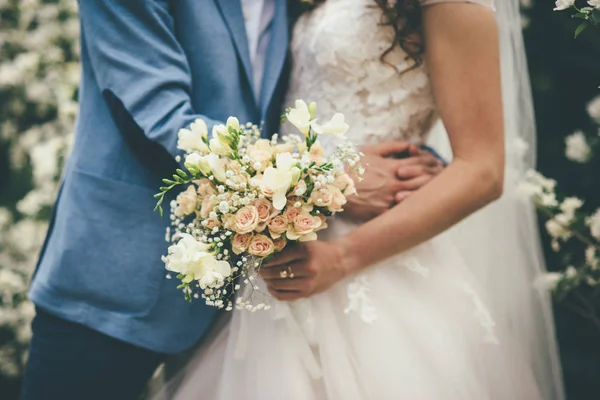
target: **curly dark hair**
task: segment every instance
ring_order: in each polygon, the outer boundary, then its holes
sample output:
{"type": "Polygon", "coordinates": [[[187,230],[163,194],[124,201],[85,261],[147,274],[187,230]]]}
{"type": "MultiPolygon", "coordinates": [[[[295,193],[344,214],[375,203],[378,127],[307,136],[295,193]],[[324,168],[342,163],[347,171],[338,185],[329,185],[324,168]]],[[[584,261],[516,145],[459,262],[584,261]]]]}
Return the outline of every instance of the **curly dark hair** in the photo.
{"type": "MultiPolygon", "coordinates": [[[[392,43],[381,55],[381,61],[388,64],[386,58],[397,46],[403,49],[407,54],[407,58],[413,61],[413,65],[409,69],[415,68],[421,65],[423,61],[424,47],[421,34],[422,22],[422,9],[419,0],[373,0],[375,6],[382,10],[382,16],[381,25],[391,27],[394,32],[394,37],[392,43]]],[[[299,12],[317,6],[327,0],[314,0],[310,4],[301,0],[293,0],[292,4],[296,5],[295,9],[299,12]]]]}

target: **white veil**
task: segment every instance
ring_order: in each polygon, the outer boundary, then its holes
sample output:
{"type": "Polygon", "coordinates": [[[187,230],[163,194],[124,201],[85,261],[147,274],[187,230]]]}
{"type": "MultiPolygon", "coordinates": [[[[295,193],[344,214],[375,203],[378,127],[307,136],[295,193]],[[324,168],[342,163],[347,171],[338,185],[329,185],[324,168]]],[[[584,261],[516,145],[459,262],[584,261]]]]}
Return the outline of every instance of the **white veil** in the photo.
{"type": "MultiPolygon", "coordinates": [[[[453,239],[467,250],[463,252],[486,292],[497,323],[508,327],[510,335],[517,347],[514,354],[524,355],[529,359],[544,399],[551,400],[564,400],[564,390],[554,327],[550,292],[536,284],[545,272],[545,265],[541,247],[536,214],[533,205],[518,194],[518,185],[525,172],[536,165],[536,131],[531,91],[524,45],[518,0],[498,0],[496,4],[496,14],[499,27],[501,69],[507,157],[504,194],[500,200],[480,211],[451,230],[449,234],[457,236],[453,239]]],[[[446,132],[441,124],[433,130],[428,143],[448,157],[451,153],[446,132]]]]}

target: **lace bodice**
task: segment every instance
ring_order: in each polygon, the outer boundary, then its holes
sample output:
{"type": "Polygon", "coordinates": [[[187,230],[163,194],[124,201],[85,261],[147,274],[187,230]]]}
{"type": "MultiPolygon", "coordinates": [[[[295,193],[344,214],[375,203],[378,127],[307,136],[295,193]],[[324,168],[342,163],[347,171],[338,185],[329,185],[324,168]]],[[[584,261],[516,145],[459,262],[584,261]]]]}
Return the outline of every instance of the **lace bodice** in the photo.
{"type": "MultiPolygon", "coordinates": [[[[293,104],[295,99],[318,102],[318,114],[328,118],[336,112],[344,113],[351,128],[347,136],[358,145],[373,144],[385,139],[402,139],[421,144],[437,118],[437,114],[427,69],[424,63],[416,69],[408,70],[412,64],[403,50],[397,46],[386,58],[387,65],[381,62],[381,54],[393,43],[393,28],[381,25],[382,13],[372,0],[328,0],[314,10],[301,16],[296,24],[292,41],[293,69],[286,104],[293,104]]],[[[421,0],[424,5],[448,1],[467,1],[492,6],[491,0],[421,0]]]]}

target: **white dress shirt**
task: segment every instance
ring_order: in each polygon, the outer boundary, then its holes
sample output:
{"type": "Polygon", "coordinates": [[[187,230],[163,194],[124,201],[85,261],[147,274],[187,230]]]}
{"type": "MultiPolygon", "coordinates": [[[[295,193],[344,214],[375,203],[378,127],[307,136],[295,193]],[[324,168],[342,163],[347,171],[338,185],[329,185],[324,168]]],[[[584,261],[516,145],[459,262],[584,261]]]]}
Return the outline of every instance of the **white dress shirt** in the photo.
{"type": "Polygon", "coordinates": [[[265,60],[270,39],[270,35],[271,27],[275,12],[275,0],[241,0],[245,23],[245,27],[247,36],[251,62],[253,71],[254,91],[256,101],[259,102],[265,64],[265,60]]]}

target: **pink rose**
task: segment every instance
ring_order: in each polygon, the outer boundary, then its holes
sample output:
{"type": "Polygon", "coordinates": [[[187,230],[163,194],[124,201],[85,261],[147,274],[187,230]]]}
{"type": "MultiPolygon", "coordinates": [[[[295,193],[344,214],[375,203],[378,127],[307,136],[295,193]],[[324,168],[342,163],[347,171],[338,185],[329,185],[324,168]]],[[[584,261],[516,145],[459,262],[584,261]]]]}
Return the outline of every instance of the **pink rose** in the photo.
{"type": "Polygon", "coordinates": [[[212,212],[216,204],[216,198],[213,194],[209,196],[204,198],[202,202],[200,213],[200,214],[202,218],[207,218],[210,213],[211,212],[212,212]]]}
{"type": "Polygon", "coordinates": [[[308,213],[303,211],[299,214],[295,218],[293,226],[295,233],[301,236],[308,234],[314,231],[320,227],[321,223],[320,218],[312,216],[308,213]]]}
{"type": "Polygon", "coordinates": [[[235,234],[232,241],[232,251],[237,255],[238,255],[246,251],[248,248],[253,235],[251,234],[235,234]]]}
{"type": "Polygon", "coordinates": [[[268,224],[270,235],[275,239],[279,238],[288,228],[288,221],[286,217],[279,215],[273,218],[268,224]]]}
{"type": "Polygon", "coordinates": [[[327,188],[332,194],[332,199],[331,203],[328,207],[329,211],[334,212],[339,212],[343,211],[343,206],[347,203],[347,199],[340,189],[335,186],[331,185],[327,188]]]}
{"type": "Polygon", "coordinates": [[[296,217],[301,211],[301,209],[292,206],[288,206],[284,212],[284,216],[289,224],[293,223],[296,217]]]}
{"type": "Polygon", "coordinates": [[[268,237],[259,233],[258,235],[253,236],[250,242],[248,249],[248,253],[260,257],[266,257],[270,255],[274,252],[275,248],[273,241],[268,237]]]}
{"type": "Polygon", "coordinates": [[[328,188],[323,188],[319,189],[314,189],[311,195],[311,199],[314,204],[319,207],[329,207],[333,199],[333,195],[328,188]]]}
{"type": "Polygon", "coordinates": [[[259,223],[258,212],[255,206],[249,205],[251,206],[246,206],[238,210],[235,216],[236,219],[235,224],[235,228],[234,230],[238,233],[249,233],[255,230],[255,229],[259,223]]]}
{"type": "Polygon", "coordinates": [[[202,179],[194,182],[198,185],[198,187],[197,192],[200,197],[204,198],[208,196],[215,195],[217,194],[217,190],[214,184],[208,179],[202,179]]]}
{"type": "Polygon", "coordinates": [[[178,195],[176,200],[177,206],[174,212],[177,217],[181,218],[188,215],[192,214],[195,210],[197,205],[197,196],[195,187],[191,184],[186,190],[178,195]]]}
{"type": "Polygon", "coordinates": [[[276,252],[279,252],[283,250],[287,244],[287,240],[284,235],[280,237],[273,240],[274,247],[276,252]]]}
{"type": "Polygon", "coordinates": [[[272,204],[268,199],[262,198],[257,200],[253,202],[254,207],[256,207],[258,214],[259,222],[263,223],[268,221],[272,214],[274,209],[272,204]]]}

